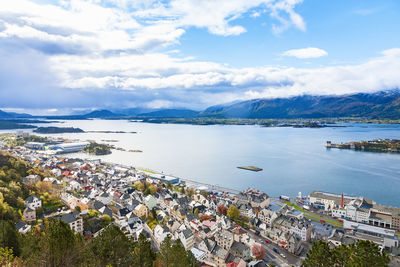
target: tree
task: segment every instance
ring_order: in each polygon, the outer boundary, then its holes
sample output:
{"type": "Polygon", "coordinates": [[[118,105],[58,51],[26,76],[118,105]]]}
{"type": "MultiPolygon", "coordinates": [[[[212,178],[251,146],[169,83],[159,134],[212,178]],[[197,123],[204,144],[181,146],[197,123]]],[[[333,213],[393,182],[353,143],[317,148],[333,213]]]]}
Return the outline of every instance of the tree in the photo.
{"type": "Polygon", "coordinates": [[[166,236],[163,241],[160,245],[160,250],[158,256],[159,261],[161,262],[163,266],[168,267],[173,266],[172,263],[171,254],[170,256],[171,244],[171,238],[168,234],[167,238],[166,236]]]}
{"type": "Polygon", "coordinates": [[[379,246],[372,242],[364,240],[359,240],[356,244],[352,244],[348,246],[350,253],[349,259],[352,265],[358,264],[360,266],[386,266],[390,263],[390,259],[385,250],[381,252],[379,246]]]}
{"type": "Polygon", "coordinates": [[[208,220],[211,220],[213,217],[209,215],[205,214],[201,214],[199,217],[201,222],[208,220]]]}
{"type": "Polygon", "coordinates": [[[15,258],[14,253],[13,255],[13,250],[7,247],[0,247],[0,266],[5,266],[9,267],[14,266],[23,266],[23,265],[19,263],[18,258],[15,258]]]}
{"type": "Polygon", "coordinates": [[[83,241],[81,235],[75,235],[68,224],[60,220],[55,220],[47,221],[44,222],[45,228],[43,233],[39,230],[35,228],[23,238],[22,257],[26,259],[30,266],[43,266],[43,262],[47,266],[71,266],[76,265],[81,261],[80,257],[80,246],[83,241]]]}
{"type": "Polygon", "coordinates": [[[261,260],[264,259],[266,253],[265,248],[260,245],[256,244],[255,243],[252,247],[252,253],[257,260],[261,260]]]}
{"type": "Polygon", "coordinates": [[[116,266],[128,266],[132,265],[133,257],[131,253],[133,249],[133,243],[129,239],[116,225],[110,224],[100,234],[88,244],[87,249],[87,256],[88,264],[92,264],[96,266],[105,266],[109,265],[116,266]]]}
{"type": "Polygon", "coordinates": [[[194,262],[190,254],[187,253],[182,245],[180,240],[172,241],[170,236],[167,236],[161,244],[160,247],[160,251],[158,255],[158,259],[160,263],[161,263],[163,267],[180,267],[193,266],[192,263],[194,262]]]}
{"type": "Polygon", "coordinates": [[[202,190],[201,189],[200,193],[204,198],[208,198],[208,193],[206,191],[202,190]]]}
{"type": "Polygon", "coordinates": [[[172,183],[171,185],[170,181],[168,181],[166,186],[168,189],[172,189],[172,183]]]}
{"type": "Polygon", "coordinates": [[[237,220],[239,218],[240,212],[238,208],[232,205],[231,205],[227,211],[227,216],[234,220],[237,220]]]}
{"type": "Polygon", "coordinates": [[[20,235],[11,221],[6,221],[2,220],[1,222],[0,220],[0,246],[3,247],[7,247],[13,251],[13,255],[18,256],[20,255],[20,247],[19,243],[20,239],[20,235]]]}
{"type": "Polygon", "coordinates": [[[221,214],[225,215],[227,214],[227,210],[226,206],[225,206],[221,204],[217,206],[217,212],[221,214]]]}
{"type": "Polygon", "coordinates": [[[133,266],[144,267],[152,267],[155,260],[156,256],[152,248],[151,249],[151,244],[146,238],[143,234],[140,234],[138,241],[134,244],[134,247],[132,252],[133,258],[133,266]]]}
{"type": "Polygon", "coordinates": [[[101,217],[104,222],[106,225],[110,223],[112,220],[110,216],[106,214],[103,214],[105,215],[101,215],[103,216],[101,217]]]}
{"type": "Polygon", "coordinates": [[[311,250],[307,254],[306,258],[301,265],[304,267],[323,267],[327,266],[331,267],[354,266],[383,266],[381,267],[389,266],[390,259],[384,250],[381,252],[378,246],[372,242],[361,240],[355,244],[343,245],[330,249],[328,244],[324,241],[318,241],[314,243],[311,250]]]}
{"type": "Polygon", "coordinates": [[[332,253],[331,249],[329,247],[328,243],[325,242],[321,240],[320,240],[313,243],[311,250],[308,251],[306,255],[306,259],[302,262],[302,267],[331,267],[333,266],[332,253]]]}

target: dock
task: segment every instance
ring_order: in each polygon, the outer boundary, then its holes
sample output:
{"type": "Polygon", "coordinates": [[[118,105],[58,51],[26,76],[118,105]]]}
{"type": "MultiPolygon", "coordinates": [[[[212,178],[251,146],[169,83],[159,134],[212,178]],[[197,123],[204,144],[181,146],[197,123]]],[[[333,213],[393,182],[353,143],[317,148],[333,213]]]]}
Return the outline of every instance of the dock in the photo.
{"type": "Polygon", "coordinates": [[[238,166],[237,168],[251,171],[258,172],[263,170],[264,169],[253,166],[238,166]]]}

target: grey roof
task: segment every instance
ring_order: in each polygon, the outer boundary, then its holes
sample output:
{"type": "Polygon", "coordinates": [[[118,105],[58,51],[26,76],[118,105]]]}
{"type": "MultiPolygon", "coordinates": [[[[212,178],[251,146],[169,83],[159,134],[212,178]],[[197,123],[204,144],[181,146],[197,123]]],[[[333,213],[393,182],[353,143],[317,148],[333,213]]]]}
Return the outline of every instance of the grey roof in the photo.
{"type": "Polygon", "coordinates": [[[194,234],[192,230],[188,229],[186,229],[182,231],[183,234],[186,239],[189,238],[194,234]]]}
{"type": "Polygon", "coordinates": [[[225,260],[227,256],[228,252],[228,251],[217,245],[216,245],[213,250],[212,253],[213,254],[220,258],[225,260]]]}
{"type": "Polygon", "coordinates": [[[15,224],[16,229],[18,230],[24,228],[27,224],[24,222],[19,222],[15,224]]]}
{"type": "Polygon", "coordinates": [[[26,212],[34,212],[35,210],[28,207],[23,211],[26,212]]]}
{"type": "Polygon", "coordinates": [[[35,195],[32,195],[28,196],[25,200],[25,202],[32,203],[34,199],[39,199],[40,201],[40,198],[35,195]]]}
{"type": "Polygon", "coordinates": [[[64,214],[61,216],[61,220],[69,224],[70,223],[74,222],[75,220],[76,222],[76,217],[71,213],[67,213],[69,214],[64,214]]]}
{"type": "Polygon", "coordinates": [[[249,249],[246,245],[240,242],[234,241],[231,247],[231,250],[239,252],[241,254],[243,254],[246,249],[249,249]]]}
{"type": "Polygon", "coordinates": [[[100,197],[104,197],[105,198],[109,197],[109,194],[105,192],[103,192],[100,196],[100,197]]]}
{"type": "Polygon", "coordinates": [[[94,209],[98,210],[102,208],[103,206],[104,208],[104,204],[99,201],[95,201],[93,205],[94,209]]]}
{"type": "Polygon", "coordinates": [[[214,248],[216,244],[217,243],[213,240],[206,238],[208,239],[205,239],[203,240],[208,250],[208,251],[212,251],[214,248]]]}

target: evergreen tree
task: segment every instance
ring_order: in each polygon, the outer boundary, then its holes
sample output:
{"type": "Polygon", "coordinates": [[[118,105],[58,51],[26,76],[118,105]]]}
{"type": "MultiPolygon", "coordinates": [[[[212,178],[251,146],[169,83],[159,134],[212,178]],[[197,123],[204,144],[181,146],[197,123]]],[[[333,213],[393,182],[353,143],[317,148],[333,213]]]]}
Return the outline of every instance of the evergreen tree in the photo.
{"type": "Polygon", "coordinates": [[[321,240],[314,242],[312,246],[312,249],[307,252],[306,259],[303,261],[302,266],[305,267],[332,267],[333,261],[332,252],[327,243],[321,240]]]}
{"type": "Polygon", "coordinates": [[[43,232],[37,229],[34,229],[24,237],[23,241],[22,256],[28,263],[31,266],[72,266],[77,265],[80,261],[80,250],[82,239],[79,235],[75,235],[68,224],[60,220],[52,220],[48,222],[46,220],[44,223],[45,228],[43,232]]]}
{"type": "Polygon", "coordinates": [[[190,258],[190,254],[187,253],[179,240],[175,241],[172,241],[170,236],[167,236],[161,244],[160,249],[158,256],[159,261],[163,267],[183,267],[192,266],[191,263],[194,263],[193,259],[190,258]]]}
{"type": "Polygon", "coordinates": [[[171,238],[168,234],[167,238],[166,236],[163,241],[160,245],[160,250],[158,256],[158,260],[162,263],[163,267],[172,267],[172,255],[170,254],[171,250],[171,238]]]}
{"type": "Polygon", "coordinates": [[[151,244],[142,233],[141,233],[137,242],[135,242],[134,247],[132,252],[133,258],[133,265],[139,267],[152,267],[156,257],[155,253],[151,247],[151,244]]]}
{"type": "Polygon", "coordinates": [[[110,224],[100,234],[87,245],[87,256],[88,264],[93,264],[96,266],[105,266],[109,265],[116,266],[128,266],[132,265],[133,259],[132,253],[133,247],[133,243],[129,239],[116,225],[110,224]]]}
{"type": "Polygon", "coordinates": [[[306,258],[301,265],[304,267],[345,267],[381,266],[380,267],[389,266],[390,259],[385,251],[381,252],[378,246],[372,242],[361,240],[355,244],[347,245],[343,245],[330,249],[328,244],[324,241],[318,241],[314,243],[311,250],[307,254],[306,258]]]}
{"type": "Polygon", "coordinates": [[[17,231],[13,223],[10,221],[1,220],[0,223],[0,247],[4,247],[3,248],[7,247],[13,251],[13,255],[15,256],[19,256],[20,254],[20,244],[19,246],[20,239],[20,235],[17,231]]]}

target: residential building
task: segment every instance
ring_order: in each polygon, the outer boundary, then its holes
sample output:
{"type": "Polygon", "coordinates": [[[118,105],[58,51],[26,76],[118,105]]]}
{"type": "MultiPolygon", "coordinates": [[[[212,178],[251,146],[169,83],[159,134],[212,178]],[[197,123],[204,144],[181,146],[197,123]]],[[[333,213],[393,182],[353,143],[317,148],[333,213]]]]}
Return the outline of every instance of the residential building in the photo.
{"type": "Polygon", "coordinates": [[[189,250],[193,248],[194,244],[194,233],[193,231],[189,229],[185,229],[179,233],[179,238],[182,243],[183,247],[184,245],[185,250],[189,250]]]}
{"type": "Polygon", "coordinates": [[[23,212],[23,217],[24,217],[26,222],[28,222],[35,221],[36,219],[36,210],[34,209],[29,208],[31,207],[26,207],[23,212]]]}
{"type": "Polygon", "coordinates": [[[78,214],[80,213],[74,212],[76,213],[69,213],[61,215],[59,218],[70,226],[72,230],[73,230],[77,233],[83,234],[83,222],[82,217],[78,214]]]}
{"type": "Polygon", "coordinates": [[[137,205],[134,209],[134,213],[139,217],[147,217],[148,213],[148,210],[146,206],[142,204],[137,205]]]}
{"type": "Polygon", "coordinates": [[[42,206],[42,202],[40,198],[35,195],[32,195],[25,199],[25,205],[31,209],[36,209],[42,206]]]}
{"type": "Polygon", "coordinates": [[[223,229],[222,231],[218,231],[215,235],[215,240],[217,244],[217,245],[226,250],[229,250],[231,246],[234,241],[234,238],[233,233],[227,230],[223,229]]]}

